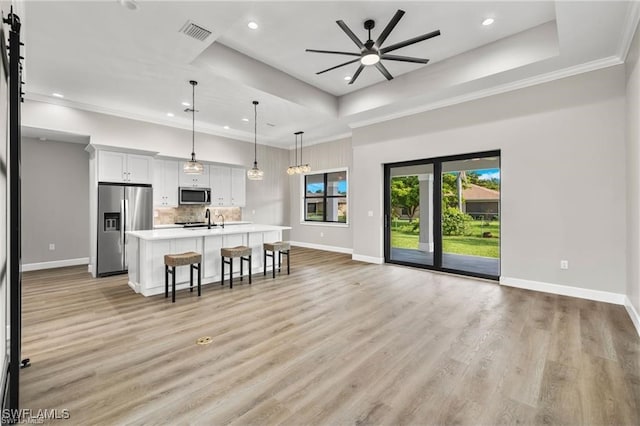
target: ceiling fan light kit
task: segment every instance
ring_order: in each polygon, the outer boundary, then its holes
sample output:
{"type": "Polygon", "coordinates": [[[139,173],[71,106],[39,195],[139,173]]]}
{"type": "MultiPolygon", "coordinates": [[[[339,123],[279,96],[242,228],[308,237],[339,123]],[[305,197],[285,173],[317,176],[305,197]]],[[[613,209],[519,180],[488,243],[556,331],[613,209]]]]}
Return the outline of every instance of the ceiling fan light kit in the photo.
{"type": "Polygon", "coordinates": [[[319,75],[327,72],[353,63],[360,62],[359,66],[347,84],[353,84],[366,66],[375,66],[382,75],[388,80],[392,80],[394,78],[381,61],[393,61],[424,64],[429,63],[428,59],[394,55],[388,55],[387,53],[440,35],[439,29],[386,47],[382,47],[387,38],[405,13],[403,10],[398,9],[390,21],[381,33],[375,43],[371,37],[371,31],[375,26],[375,21],[370,19],[366,20],[364,24],[364,29],[368,31],[368,41],[362,42],[342,20],[335,21],[338,25],[355,44],[360,49],[360,53],[352,52],[306,49],[307,52],[353,56],[357,58],[315,73],[319,75]]]}

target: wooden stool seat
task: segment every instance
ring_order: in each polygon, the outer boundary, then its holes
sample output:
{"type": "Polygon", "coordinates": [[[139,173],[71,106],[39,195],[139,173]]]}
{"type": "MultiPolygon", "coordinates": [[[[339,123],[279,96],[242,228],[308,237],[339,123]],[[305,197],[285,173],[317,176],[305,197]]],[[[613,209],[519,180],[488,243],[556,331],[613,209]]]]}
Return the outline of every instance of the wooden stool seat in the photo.
{"type": "Polygon", "coordinates": [[[196,252],[186,252],[188,253],[176,254],[169,254],[164,256],[164,264],[173,267],[201,263],[202,255],[196,252]]]}
{"type": "Polygon", "coordinates": [[[183,266],[190,265],[190,291],[193,292],[193,271],[198,270],[198,283],[197,281],[198,296],[201,296],[201,268],[202,254],[195,252],[187,252],[180,254],[169,254],[164,256],[165,270],[165,298],[168,298],[168,275],[172,274],[172,303],[175,303],[175,293],[176,273],[175,268],[179,266],[183,266]]]}
{"type": "Polygon", "coordinates": [[[221,255],[225,257],[231,258],[235,258],[252,255],[252,251],[250,247],[242,246],[239,246],[231,248],[221,248],[221,255]]]}
{"type": "Polygon", "coordinates": [[[263,243],[263,273],[266,277],[267,265],[267,259],[269,256],[272,260],[272,277],[275,278],[275,272],[276,268],[275,261],[275,253],[278,252],[278,271],[281,271],[282,255],[287,255],[287,274],[290,275],[290,242],[280,241],[270,243],[263,243]]]}
{"type": "Polygon", "coordinates": [[[268,243],[264,243],[263,246],[264,250],[275,251],[288,251],[290,248],[290,244],[289,242],[277,241],[279,242],[268,243]]]}
{"type": "Polygon", "coordinates": [[[249,284],[252,284],[252,248],[245,246],[236,246],[238,247],[226,248],[220,248],[221,258],[221,285],[224,285],[225,264],[229,265],[230,273],[229,271],[230,279],[229,278],[230,288],[233,288],[233,258],[240,258],[240,280],[243,281],[243,262],[248,262],[249,276],[249,284]]]}

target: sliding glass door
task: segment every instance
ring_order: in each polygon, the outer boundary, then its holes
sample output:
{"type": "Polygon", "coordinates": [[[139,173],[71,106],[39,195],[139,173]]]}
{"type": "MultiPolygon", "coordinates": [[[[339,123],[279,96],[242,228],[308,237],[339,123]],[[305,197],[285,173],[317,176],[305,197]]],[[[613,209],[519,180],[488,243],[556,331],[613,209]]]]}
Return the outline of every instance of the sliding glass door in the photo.
{"type": "Polygon", "coordinates": [[[434,262],[434,204],[433,192],[434,176],[434,165],[429,163],[394,167],[390,169],[389,184],[390,204],[389,215],[389,259],[394,261],[433,266],[434,262]]]}
{"type": "Polygon", "coordinates": [[[395,163],[385,165],[385,258],[387,262],[495,279],[500,276],[500,151],[487,152],[395,163]]]}

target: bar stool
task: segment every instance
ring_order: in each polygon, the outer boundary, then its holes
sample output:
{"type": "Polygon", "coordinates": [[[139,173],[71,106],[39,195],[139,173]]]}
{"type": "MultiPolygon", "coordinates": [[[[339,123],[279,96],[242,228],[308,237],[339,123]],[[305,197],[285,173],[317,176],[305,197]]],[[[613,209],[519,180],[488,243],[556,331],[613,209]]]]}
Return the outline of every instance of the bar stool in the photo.
{"type": "Polygon", "coordinates": [[[243,261],[248,262],[249,278],[249,284],[252,284],[252,273],[251,269],[252,259],[252,248],[245,246],[239,246],[231,248],[220,248],[222,262],[221,285],[224,285],[224,280],[225,264],[228,264],[230,268],[230,288],[233,288],[233,258],[240,258],[240,280],[243,281],[243,261]],[[228,261],[224,259],[228,257],[228,261]]]}
{"type": "Polygon", "coordinates": [[[267,257],[271,257],[273,266],[272,271],[272,275],[275,279],[275,252],[278,251],[278,271],[280,272],[281,268],[282,254],[286,255],[287,259],[287,274],[290,275],[290,243],[288,242],[279,241],[272,243],[264,243],[263,246],[264,257],[263,270],[263,275],[267,276],[266,275],[267,265],[267,257]],[[267,253],[269,250],[271,253],[267,253]]]}
{"type": "Polygon", "coordinates": [[[172,274],[172,303],[175,303],[176,266],[181,266],[190,265],[190,292],[193,292],[193,272],[195,268],[198,272],[198,283],[197,281],[198,296],[201,296],[201,263],[202,255],[196,252],[186,252],[188,253],[176,254],[169,254],[164,256],[165,270],[165,298],[168,298],[168,275],[172,274]]]}

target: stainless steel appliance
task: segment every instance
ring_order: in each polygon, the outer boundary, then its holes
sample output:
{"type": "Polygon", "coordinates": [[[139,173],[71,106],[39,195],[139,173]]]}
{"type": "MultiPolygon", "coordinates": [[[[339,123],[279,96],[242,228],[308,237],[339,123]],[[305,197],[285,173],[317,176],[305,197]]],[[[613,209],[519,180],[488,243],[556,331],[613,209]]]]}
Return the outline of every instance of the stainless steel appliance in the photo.
{"type": "Polygon", "coordinates": [[[98,184],[98,205],[97,276],[103,276],[127,272],[128,267],[126,247],[127,240],[126,231],[141,230],[149,230],[153,228],[153,204],[152,187],[148,185],[139,185],[98,184]]]}
{"type": "Polygon", "coordinates": [[[209,205],[211,202],[211,188],[184,187],[179,187],[179,205],[209,205]]]}

